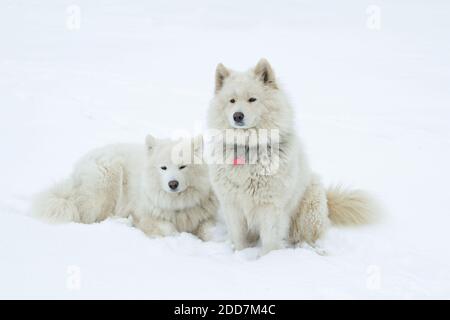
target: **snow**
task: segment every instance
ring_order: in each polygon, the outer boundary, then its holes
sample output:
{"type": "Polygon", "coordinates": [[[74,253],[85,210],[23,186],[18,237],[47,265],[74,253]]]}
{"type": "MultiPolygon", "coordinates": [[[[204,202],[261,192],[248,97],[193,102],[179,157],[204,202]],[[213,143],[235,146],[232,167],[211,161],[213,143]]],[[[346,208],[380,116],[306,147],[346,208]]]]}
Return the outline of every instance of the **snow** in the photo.
{"type": "MultiPolygon", "coordinates": [[[[0,298],[112,298],[209,299],[392,298],[450,298],[449,249],[450,202],[449,198],[450,162],[450,60],[450,3],[446,1],[311,1],[161,1],[110,1],[3,0],[0,5],[0,134],[2,178],[0,182],[0,298]],[[213,90],[214,68],[219,61],[235,69],[245,69],[255,64],[261,56],[269,59],[296,108],[298,129],[308,150],[314,169],[321,174],[326,184],[339,182],[369,190],[383,202],[386,218],[382,225],[351,229],[332,229],[321,243],[330,254],[321,257],[307,248],[287,249],[259,258],[257,247],[234,253],[228,241],[204,243],[189,234],[152,240],[130,227],[128,221],[115,219],[92,225],[73,224],[49,226],[28,216],[30,203],[33,194],[69,174],[73,163],[89,149],[113,142],[140,142],[147,133],[163,136],[186,132],[197,133],[205,128],[205,115],[213,90]],[[380,13],[380,25],[366,24],[374,9],[380,13]],[[78,9],[81,17],[79,28],[72,18],[78,9]]],[[[218,241],[223,235],[223,230],[218,229],[218,241]]]]}

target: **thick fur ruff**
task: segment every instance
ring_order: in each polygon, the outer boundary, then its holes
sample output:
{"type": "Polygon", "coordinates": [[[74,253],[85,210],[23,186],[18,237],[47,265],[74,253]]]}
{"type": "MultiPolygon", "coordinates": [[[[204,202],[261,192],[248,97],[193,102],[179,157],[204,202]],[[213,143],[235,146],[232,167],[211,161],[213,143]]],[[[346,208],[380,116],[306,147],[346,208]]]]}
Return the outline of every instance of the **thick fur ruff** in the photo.
{"type": "Polygon", "coordinates": [[[61,223],[68,222],[91,223],[98,222],[112,216],[125,217],[132,216],[134,225],[150,236],[162,236],[174,234],[178,232],[191,232],[204,239],[210,239],[210,230],[216,221],[217,202],[209,183],[208,172],[205,165],[187,165],[181,170],[181,164],[173,165],[171,157],[171,149],[176,142],[147,138],[147,146],[123,145],[112,145],[90,152],[75,165],[74,171],[70,177],[37,196],[32,209],[34,215],[51,223],[61,223]],[[176,179],[179,183],[180,192],[174,192],[167,186],[168,182],[176,179]],[[163,172],[162,166],[167,167],[163,172]]]}

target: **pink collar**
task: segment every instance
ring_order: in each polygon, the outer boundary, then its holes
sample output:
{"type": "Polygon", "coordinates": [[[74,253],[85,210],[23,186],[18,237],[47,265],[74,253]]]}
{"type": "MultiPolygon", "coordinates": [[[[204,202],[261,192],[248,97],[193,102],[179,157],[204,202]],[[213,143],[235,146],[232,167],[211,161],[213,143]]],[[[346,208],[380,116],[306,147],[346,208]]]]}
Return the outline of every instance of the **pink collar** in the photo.
{"type": "Polygon", "coordinates": [[[245,163],[245,157],[239,156],[241,157],[237,157],[233,159],[233,165],[235,166],[240,165],[244,165],[245,163]]]}

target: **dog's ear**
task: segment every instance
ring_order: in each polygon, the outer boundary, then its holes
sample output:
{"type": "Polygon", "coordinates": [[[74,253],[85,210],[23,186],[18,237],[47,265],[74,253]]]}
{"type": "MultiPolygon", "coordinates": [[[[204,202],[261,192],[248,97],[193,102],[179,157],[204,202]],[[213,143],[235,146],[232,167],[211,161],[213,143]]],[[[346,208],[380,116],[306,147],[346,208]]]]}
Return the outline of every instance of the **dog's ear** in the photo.
{"type": "Polygon", "coordinates": [[[152,151],[154,148],[156,144],[156,138],[151,135],[147,135],[145,140],[146,146],[148,151],[152,151]]]}
{"type": "Polygon", "coordinates": [[[215,81],[215,91],[216,93],[220,91],[220,90],[223,86],[224,80],[228,77],[230,73],[228,69],[221,63],[219,63],[216,68],[215,81]]]}
{"type": "Polygon", "coordinates": [[[272,68],[269,63],[266,59],[262,58],[258,63],[254,69],[254,72],[257,78],[261,80],[264,84],[273,88],[277,89],[275,74],[272,68]]]}

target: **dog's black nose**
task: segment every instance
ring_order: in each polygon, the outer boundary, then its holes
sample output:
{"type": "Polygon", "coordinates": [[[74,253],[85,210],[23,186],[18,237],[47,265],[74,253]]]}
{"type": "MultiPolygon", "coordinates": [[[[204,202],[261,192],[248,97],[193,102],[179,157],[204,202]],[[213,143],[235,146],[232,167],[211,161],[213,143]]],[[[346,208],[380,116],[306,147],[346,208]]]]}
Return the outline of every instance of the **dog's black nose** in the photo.
{"type": "Polygon", "coordinates": [[[177,188],[179,184],[179,182],[175,180],[171,180],[173,181],[169,181],[168,184],[170,188],[170,189],[174,190],[177,189],[177,188]]]}
{"type": "Polygon", "coordinates": [[[238,123],[242,122],[244,118],[244,114],[241,112],[235,112],[233,115],[233,117],[234,121],[238,123]]]}

